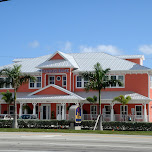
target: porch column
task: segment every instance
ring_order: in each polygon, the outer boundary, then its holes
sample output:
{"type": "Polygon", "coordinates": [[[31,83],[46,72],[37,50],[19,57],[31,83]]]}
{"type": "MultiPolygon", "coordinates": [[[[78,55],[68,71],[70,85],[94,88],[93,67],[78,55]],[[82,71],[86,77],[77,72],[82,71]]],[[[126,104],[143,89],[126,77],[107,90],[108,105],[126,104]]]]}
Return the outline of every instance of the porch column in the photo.
{"type": "Polygon", "coordinates": [[[23,103],[20,103],[19,116],[23,115],[22,114],[22,109],[23,103]]]}
{"type": "Polygon", "coordinates": [[[63,103],[61,104],[62,106],[62,120],[65,120],[65,105],[67,104],[63,103]]]}
{"type": "Polygon", "coordinates": [[[33,105],[33,115],[36,115],[36,104],[38,103],[32,103],[33,105]]]}
{"type": "Polygon", "coordinates": [[[83,115],[83,107],[84,103],[80,103],[81,109],[81,120],[84,120],[83,115]]]}
{"type": "Polygon", "coordinates": [[[111,105],[111,121],[114,121],[114,108],[113,110],[114,103],[109,104],[111,105]]]}
{"type": "Polygon", "coordinates": [[[147,122],[147,112],[146,107],[146,103],[142,104],[144,105],[144,122],[147,122]]]}

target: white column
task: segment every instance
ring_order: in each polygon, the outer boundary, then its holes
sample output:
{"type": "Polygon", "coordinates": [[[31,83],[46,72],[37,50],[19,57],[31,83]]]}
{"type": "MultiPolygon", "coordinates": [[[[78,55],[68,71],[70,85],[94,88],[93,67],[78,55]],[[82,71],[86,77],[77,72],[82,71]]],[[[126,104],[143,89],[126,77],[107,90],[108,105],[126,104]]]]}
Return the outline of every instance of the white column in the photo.
{"type": "Polygon", "coordinates": [[[113,110],[114,103],[109,104],[111,105],[111,121],[114,121],[114,108],[113,110]]]}
{"type": "Polygon", "coordinates": [[[65,103],[60,104],[62,105],[62,120],[65,120],[65,103]]]}
{"type": "Polygon", "coordinates": [[[83,117],[83,107],[84,103],[79,104],[81,105],[81,120],[85,119],[83,117]]]}
{"type": "Polygon", "coordinates": [[[20,103],[19,116],[23,115],[22,114],[22,109],[23,103],[20,103]]]}
{"type": "Polygon", "coordinates": [[[147,122],[147,112],[146,107],[146,103],[142,104],[144,105],[144,122],[147,122]]]}
{"type": "Polygon", "coordinates": [[[38,103],[32,103],[33,105],[33,115],[36,115],[36,104],[38,103]]]}

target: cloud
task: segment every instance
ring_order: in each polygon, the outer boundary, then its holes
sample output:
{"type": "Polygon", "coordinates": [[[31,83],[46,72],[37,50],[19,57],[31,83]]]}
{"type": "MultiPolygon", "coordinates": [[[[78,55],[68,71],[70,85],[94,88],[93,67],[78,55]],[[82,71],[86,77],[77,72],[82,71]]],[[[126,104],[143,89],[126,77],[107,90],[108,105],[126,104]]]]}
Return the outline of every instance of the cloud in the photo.
{"type": "Polygon", "coordinates": [[[72,50],[72,43],[68,41],[66,42],[65,43],[63,49],[64,52],[70,53],[72,50]]]}
{"type": "Polygon", "coordinates": [[[151,54],[152,54],[152,45],[143,45],[139,47],[139,51],[143,53],[148,55],[151,54]]]}
{"type": "Polygon", "coordinates": [[[37,40],[33,40],[35,41],[29,43],[29,47],[34,48],[40,47],[38,46],[40,45],[39,42],[37,40]]]}
{"type": "Polygon", "coordinates": [[[95,47],[90,47],[82,45],[80,47],[80,51],[83,52],[103,52],[108,53],[112,55],[120,55],[121,53],[121,51],[116,47],[112,45],[99,45],[95,47]]]}

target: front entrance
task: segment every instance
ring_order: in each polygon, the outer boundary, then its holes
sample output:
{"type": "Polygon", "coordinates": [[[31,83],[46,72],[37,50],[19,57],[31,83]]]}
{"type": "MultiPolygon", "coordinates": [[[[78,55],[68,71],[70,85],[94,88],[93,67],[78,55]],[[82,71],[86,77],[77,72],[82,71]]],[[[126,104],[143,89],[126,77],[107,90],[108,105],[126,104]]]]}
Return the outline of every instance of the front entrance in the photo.
{"type": "Polygon", "coordinates": [[[49,104],[43,104],[42,103],[41,108],[40,117],[41,115],[40,119],[42,119],[46,120],[50,119],[50,115],[51,107],[49,104]]]}

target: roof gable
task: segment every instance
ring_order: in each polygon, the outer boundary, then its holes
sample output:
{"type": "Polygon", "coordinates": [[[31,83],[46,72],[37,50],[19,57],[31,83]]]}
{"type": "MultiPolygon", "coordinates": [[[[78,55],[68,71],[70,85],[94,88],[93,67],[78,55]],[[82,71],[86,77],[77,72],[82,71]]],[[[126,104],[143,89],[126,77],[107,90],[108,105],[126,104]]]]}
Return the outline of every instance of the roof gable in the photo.
{"type": "Polygon", "coordinates": [[[61,59],[66,60],[58,53],[54,54],[50,59],[51,60],[63,60],[61,59]]]}

